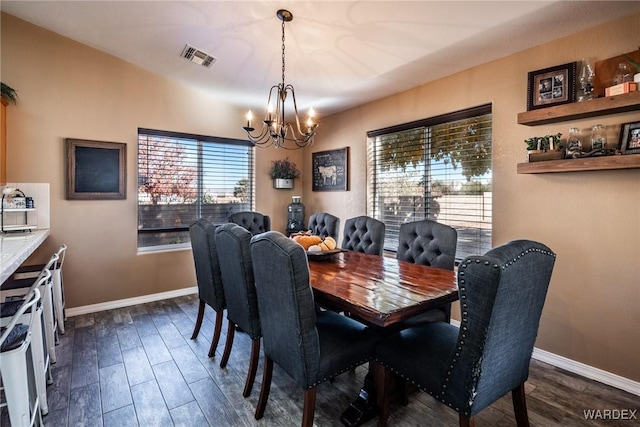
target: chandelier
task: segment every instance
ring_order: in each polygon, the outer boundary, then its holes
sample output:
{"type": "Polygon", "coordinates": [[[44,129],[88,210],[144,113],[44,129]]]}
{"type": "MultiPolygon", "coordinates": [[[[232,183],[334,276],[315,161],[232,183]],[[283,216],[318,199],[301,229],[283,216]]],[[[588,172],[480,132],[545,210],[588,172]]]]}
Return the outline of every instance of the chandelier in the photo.
{"type": "Polygon", "coordinates": [[[246,114],[247,126],[243,127],[250,141],[261,147],[273,146],[288,149],[297,149],[312,145],[318,124],[313,122],[314,110],[310,108],[307,119],[302,128],[297,108],[294,87],[290,84],[285,84],[285,22],[290,22],[293,18],[292,12],[280,8],[276,15],[282,22],[282,82],[271,87],[263,120],[262,128],[259,132],[252,126],[253,116],[251,110],[246,114]],[[285,102],[289,93],[295,117],[295,124],[285,122],[285,102]],[[275,102],[275,110],[273,105],[275,102]]]}

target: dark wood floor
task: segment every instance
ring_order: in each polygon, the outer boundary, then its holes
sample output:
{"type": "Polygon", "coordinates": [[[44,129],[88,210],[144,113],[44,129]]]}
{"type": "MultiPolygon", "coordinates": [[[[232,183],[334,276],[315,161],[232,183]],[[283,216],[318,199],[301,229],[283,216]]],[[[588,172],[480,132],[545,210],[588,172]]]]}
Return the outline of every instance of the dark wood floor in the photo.
{"type": "MultiPolygon", "coordinates": [[[[61,336],[57,349],[58,361],[53,367],[54,384],[48,387],[50,413],[43,418],[46,426],[190,426],[300,426],[303,394],[285,373],[275,366],[271,394],[263,420],[256,421],[253,416],[261,385],[262,356],[253,392],[246,400],[242,395],[251,342],[245,334],[237,333],[233,353],[226,369],[218,367],[226,336],[221,338],[215,358],[209,359],[207,353],[213,329],[214,312],[209,308],[198,340],[190,340],[197,309],[197,299],[195,295],[69,318],[66,323],[67,333],[61,336]]],[[[637,410],[640,406],[638,397],[533,360],[526,388],[530,422],[534,426],[640,426],[640,420],[585,420],[584,410],[637,410]]],[[[318,387],[315,422],[316,426],[340,426],[339,416],[357,394],[366,372],[365,366],[318,387]]],[[[423,392],[411,395],[409,406],[394,406],[389,426],[457,426],[457,414],[423,392]]],[[[515,426],[508,395],[477,416],[477,426],[515,426]]],[[[4,409],[1,425],[8,426],[8,418],[4,409]]],[[[365,426],[374,426],[377,420],[370,420],[365,426]]]]}

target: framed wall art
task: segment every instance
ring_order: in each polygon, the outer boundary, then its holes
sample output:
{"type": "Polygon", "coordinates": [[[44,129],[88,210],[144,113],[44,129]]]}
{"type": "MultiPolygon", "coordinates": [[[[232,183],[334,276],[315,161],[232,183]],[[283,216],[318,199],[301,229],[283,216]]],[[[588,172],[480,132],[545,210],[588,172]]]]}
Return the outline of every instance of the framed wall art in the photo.
{"type": "Polygon", "coordinates": [[[621,125],[620,138],[620,150],[622,154],[640,154],[640,122],[633,122],[629,123],[625,123],[621,125]]]}
{"type": "Polygon", "coordinates": [[[348,147],[339,149],[312,153],[313,178],[312,191],[344,191],[348,190],[348,147]]]}
{"type": "Polygon", "coordinates": [[[66,198],[70,200],[105,200],[126,199],[126,144],[121,143],[85,140],[67,138],[65,142],[67,167],[66,182],[66,198]]]}
{"type": "Polygon", "coordinates": [[[532,110],[552,106],[576,102],[576,74],[577,62],[573,62],[557,66],[531,72],[528,73],[527,103],[527,110],[532,110]]]}

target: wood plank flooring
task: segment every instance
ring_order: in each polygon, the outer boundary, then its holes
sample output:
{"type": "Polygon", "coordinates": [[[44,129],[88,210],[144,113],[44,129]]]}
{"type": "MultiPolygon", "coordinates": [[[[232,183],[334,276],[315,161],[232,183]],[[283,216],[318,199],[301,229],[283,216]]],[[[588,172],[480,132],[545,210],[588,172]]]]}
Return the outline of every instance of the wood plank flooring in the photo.
{"type": "MultiPolygon", "coordinates": [[[[242,397],[250,350],[250,339],[244,334],[236,332],[234,346],[228,366],[224,369],[218,367],[226,338],[223,333],[215,358],[207,358],[215,313],[208,307],[200,334],[196,340],[190,339],[197,313],[198,299],[193,295],[70,318],[66,322],[67,332],[56,347],[58,360],[53,367],[54,384],[48,386],[49,412],[43,419],[46,426],[60,427],[92,426],[186,426],[190,427],[211,426],[299,426],[302,418],[303,393],[284,372],[275,365],[271,393],[263,420],[255,421],[254,414],[260,389],[262,370],[262,355],[252,394],[246,399],[242,397]]],[[[635,420],[585,420],[584,410],[638,410],[640,405],[638,397],[533,360],[526,389],[531,426],[639,426],[640,413],[635,412],[635,420]]],[[[340,426],[340,414],[357,395],[366,373],[365,366],[318,387],[315,426],[340,426]]],[[[411,395],[408,406],[395,405],[389,421],[389,426],[457,426],[458,418],[455,412],[422,392],[411,395]]],[[[515,426],[510,396],[506,396],[482,412],[476,419],[476,426],[515,426]]],[[[3,427],[9,425],[6,408],[0,421],[3,427]]],[[[375,419],[365,423],[367,427],[377,425],[375,419]]]]}

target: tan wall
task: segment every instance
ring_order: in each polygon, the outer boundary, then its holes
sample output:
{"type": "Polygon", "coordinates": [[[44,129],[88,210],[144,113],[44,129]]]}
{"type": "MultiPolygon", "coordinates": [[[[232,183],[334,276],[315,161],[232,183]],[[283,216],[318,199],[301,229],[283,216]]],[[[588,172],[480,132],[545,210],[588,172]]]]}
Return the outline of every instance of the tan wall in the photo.
{"type": "MultiPolygon", "coordinates": [[[[49,182],[51,186],[51,236],[30,261],[42,261],[63,242],[69,246],[65,270],[66,305],[70,308],[195,286],[195,276],[191,251],[186,250],[136,256],[137,202],[137,127],[243,139],[244,112],[230,107],[211,95],[163,78],[108,55],[2,13],[2,80],[18,91],[18,104],[7,107],[7,179],[13,182],[49,182]],[[64,139],[69,137],[92,140],[123,142],[127,144],[127,199],[115,201],[69,201],[65,199],[65,178],[64,139]]],[[[302,153],[260,149],[257,153],[257,209],[273,217],[274,229],[284,230],[286,206],[296,190],[274,190],[267,174],[271,160],[288,155],[301,166],[302,153]]],[[[301,181],[297,180],[297,189],[302,190],[301,181]]]]}
{"type": "Polygon", "coordinates": [[[304,200],[308,211],[326,210],[344,219],[364,213],[366,209],[366,131],[373,130],[488,103],[493,104],[493,244],[497,245],[516,238],[534,239],[549,245],[558,255],[536,345],[541,349],[638,381],[640,377],[639,305],[640,301],[640,170],[629,170],[533,175],[516,175],[516,164],[525,160],[525,138],[561,132],[566,137],[570,126],[578,126],[585,135],[594,123],[606,125],[609,141],[618,142],[619,124],[640,119],[638,112],[532,127],[517,125],[517,113],[526,110],[527,72],[587,58],[600,60],[635,50],[640,36],[640,15],[636,14],[616,22],[522,52],[441,80],[323,119],[315,145],[305,153],[304,170],[311,168],[311,152],[350,146],[350,192],[311,192],[311,181],[305,180],[304,200]]]}
{"type": "MultiPolygon", "coordinates": [[[[273,229],[284,230],[286,209],[292,195],[301,195],[308,213],[329,210],[344,219],[366,212],[365,131],[493,102],[494,138],[494,245],[519,237],[541,240],[557,252],[558,258],[537,343],[538,348],[638,381],[640,360],[638,337],[640,290],[639,284],[640,218],[640,170],[536,175],[516,175],[516,164],[524,159],[524,138],[558,132],[565,134],[573,124],[584,130],[597,122],[606,125],[610,139],[616,140],[619,123],[639,120],[640,112],[534,127],[516,125],[516,114],[526,109],[526,72],[585,58],[602,59],[635,49],[640,36],[637,15],[539,47],[322,120],[315,146],[302,152],[257,150],[257,209],[272,216],[273,229]],[[350,146],[350,192],[311,192],[311,152],[350,146]],[[267,174],[271,160],[288,156],[302,167],[304,175],[293,190],[273,190],[267,174]]],[[[194,286],[195,281],[190,250],[136,256],[136,134],[138,126],[242,139],[243,113],[206,94],[158,76],[2,13],[2,80],[19,91],[18,105],[7,108],[8,181],[51,183],[52,235],[34,258],[42,260],[62,242],[69,244],[69,258],[64,272],[68,308],[194,286]],[[63,140],[67,137],[128,143],[128,198],[123,201],[65,201],[63,140]]]]}

